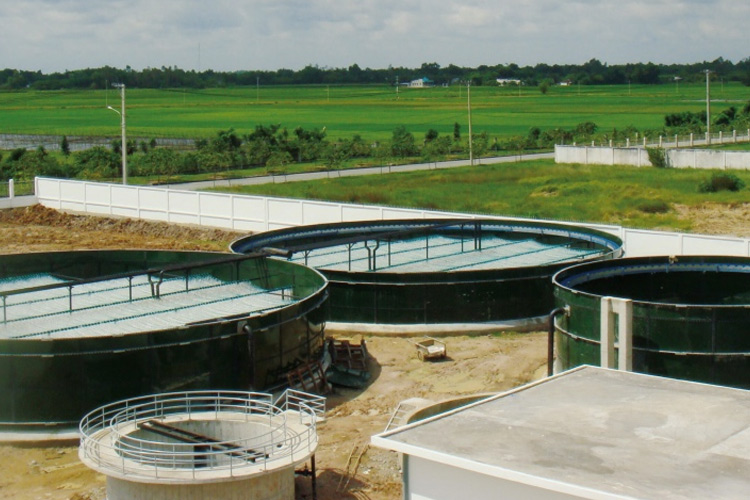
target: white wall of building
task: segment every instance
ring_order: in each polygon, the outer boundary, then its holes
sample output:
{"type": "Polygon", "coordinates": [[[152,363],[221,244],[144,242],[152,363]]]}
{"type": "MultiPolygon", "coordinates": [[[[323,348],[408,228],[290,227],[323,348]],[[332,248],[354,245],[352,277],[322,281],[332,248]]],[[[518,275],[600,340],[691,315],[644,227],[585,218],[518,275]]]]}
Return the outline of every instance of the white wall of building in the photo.
{"type": "MultiPolygon", "coordinates": [[[[121,185],[59,179],[36,178],[36,195],[39,203],[50,208],[107,216],[122,216],[147,220],[207,226],[253,233],[302,225],[370,220],[417,219],[446,217],[453,218],[494,218],[482,215],[425,210],[243,195],[178,190],[156,187],[121,185]]],[[[579,224],[616,235],[623,240],[627,256],[672,255],[714,255],[750,257],[750,238],[741,238],[632,229],[602,224],[579,224]]],[[[521,218],[509,218],[514,220],[537,221],[521,218]]]]}
{"type": "Polygon", "coordinates": [[[453,500],[460,499],[483,500],[572,500],[586,497],[571,495],[519,482],[483,474],[477,472],[432,461],[423,458],[410,455],[404,455],[405,465],[404,484],[406,500],[453,500]]]}

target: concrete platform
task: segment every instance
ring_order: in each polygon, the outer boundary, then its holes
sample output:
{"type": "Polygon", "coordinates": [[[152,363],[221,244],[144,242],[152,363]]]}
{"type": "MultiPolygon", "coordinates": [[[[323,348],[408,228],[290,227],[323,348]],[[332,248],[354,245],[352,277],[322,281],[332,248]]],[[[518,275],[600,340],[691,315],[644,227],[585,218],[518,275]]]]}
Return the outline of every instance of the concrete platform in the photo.
{"type": "MultiPolygon", "coordinates": [[[[451,473],[454,483],[463,473],[487,482],[493,481],[534,492],[533,498],[611,498],[668,499],[747,498],[750,493],[750,391],[741,390],[591,367],[582,367],[471,405],[373,437],[373,445],[403,453],[412,459],[413,468],[406,467],[404,479],[406,498],[439,498],[449,498],[450,486],[440,482],[451,473]],[[425,485],[427,478],[435,484],[433,489],[425,485]]],[[[490,498],[469,493],[472,482],[461,485],[469,498],[490,498]]]]}

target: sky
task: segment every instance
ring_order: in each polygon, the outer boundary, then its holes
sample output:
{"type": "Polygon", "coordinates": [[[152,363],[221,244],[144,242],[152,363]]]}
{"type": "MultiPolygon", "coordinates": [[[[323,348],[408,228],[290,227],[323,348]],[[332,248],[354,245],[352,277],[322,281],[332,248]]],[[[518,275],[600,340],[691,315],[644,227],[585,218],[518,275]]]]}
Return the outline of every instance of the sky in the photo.
{"type": "Polygon", "coordinates": [[[609,64],[645,62],[664,63],[694,63],[722,58],[737,62],[750,56],[747,34],[750,6],[748,0],[281,0],[0,0],[0,67],[48,73],[105,66],[136,69],[170,67],[202,71],[301,69],[308,65],[337,69],[357,63],[361,68],[418,67],[423,63],[453,64],[464,67],[515,63],[522,66],[539,64],[581,64],[593,58],[609,64]]]}

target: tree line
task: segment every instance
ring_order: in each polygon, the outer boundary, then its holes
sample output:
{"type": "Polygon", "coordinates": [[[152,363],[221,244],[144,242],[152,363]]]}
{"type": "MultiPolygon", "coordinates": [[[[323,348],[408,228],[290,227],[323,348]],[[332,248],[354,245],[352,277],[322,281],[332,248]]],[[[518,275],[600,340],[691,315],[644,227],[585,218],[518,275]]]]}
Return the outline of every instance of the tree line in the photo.
{"type": "Polygon", "coordinates": [[[419,68],[390,67],[383,69],[362,68],[356,64],[339,68],[332,68],[309,65],[299,70],[279,69],[274,71],[262,70],[246,70],[229,72],[184,70],[177,67],[146,68],[140,71],[129,67],[122,69],[106,66],[45,74],[40,71],[31,71],[6,68],[0,71],[0,89],[13,90],[28,88],[40,90],[79,89],[100,89],[112,82],[119,82],[135,88],[210,88],[240,86],[314,84],[374,84],[393,85],[420,78],[428,78],[438,85],[466,82],[476,85],[497,85],[497,78],[518,79],[524,84],[534,86],[546,82],[558,83],[565,81],[583,85],[612,84],[654,84],[674,82],[676,77],[685,82],[697,82],[704,78],[702,71],[707,69],[726,81],[738,81],[750,86],[750,56],[735,63],[720,57],[714,60],[687,64],[634,63],[611,65],[592,59],[582,64],[537,64],[533,66],[521,66],[514,64],[481,65],[477,67],[463,67],[452,64],[445,66],[435,63],[423,63],[419,68]]]}

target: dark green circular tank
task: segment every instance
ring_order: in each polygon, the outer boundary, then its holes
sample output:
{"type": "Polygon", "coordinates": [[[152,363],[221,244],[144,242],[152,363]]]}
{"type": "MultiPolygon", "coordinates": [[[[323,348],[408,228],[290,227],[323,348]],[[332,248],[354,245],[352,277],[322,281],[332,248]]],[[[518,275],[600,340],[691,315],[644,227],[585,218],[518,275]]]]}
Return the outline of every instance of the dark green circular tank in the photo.
{"type": "Polygon", "coordinates": [[[546,316],[552,306],[551,276],[559,270],[574,263],[618,257],[622,254],[622,241],[613,235],[592,229],[561,224],[498,219],[425,219],[368,221],[313,225],[271,231],[242,238],[232,243],[230,248],[238,254],[266,250],[320,270],[330,281],[329,320],[348,323],[387,324],[427,324],[504,322],[546,316]]]}
{"type": "Polygon", "coordinates": [[[283,375],[291,367],[317,359],[322,354],[324,339],[323,307],[327,296],[327,281],[314,269],[256,255],[242,256],[218,253],[155,251],[80,251],[0,256],[0,431],[75,426],[83,414],[103,404],[147,394],[204,389],[246,390],[267,388],[283,381],[283,375]]]}
{"type": "Polygon", "coordinates": [[[600,353],[601,303],[605,296],[632,300],[633,370],[651,374],[750,389],[750,259],[738,257],[696,256],[631,258],[577,265],[558,272],[553,278],[556,307],[569,308],[568,313],[557,315],[555,334],[558,367],[563,370],[584,364],[600,365],[600,353]]]}

